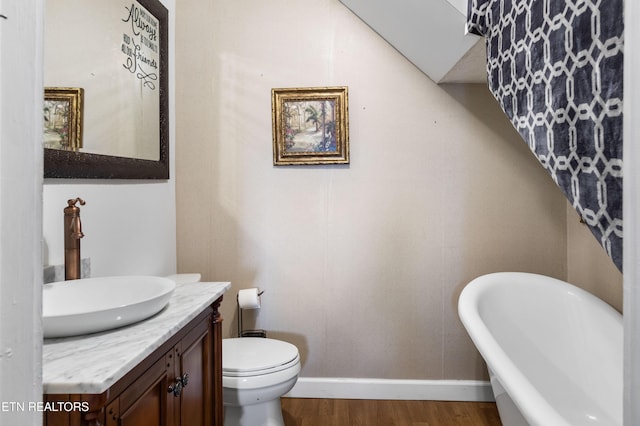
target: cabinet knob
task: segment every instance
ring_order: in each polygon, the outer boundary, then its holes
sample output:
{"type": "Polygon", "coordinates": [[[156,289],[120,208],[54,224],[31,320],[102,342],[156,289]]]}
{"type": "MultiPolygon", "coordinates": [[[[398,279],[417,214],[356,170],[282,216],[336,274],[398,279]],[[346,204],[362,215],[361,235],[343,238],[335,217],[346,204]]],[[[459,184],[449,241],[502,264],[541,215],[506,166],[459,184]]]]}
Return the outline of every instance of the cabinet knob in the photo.
{"type": "Polygon", "coordinates": [[[174,384],[169,386],[168,389],[168,393],[173,393],[174,397],[176,397],[180,396],[183,387],[181,378],[177,377],[175,382],[174,384]]]}
{"type": "Polygon", "coordinates": [[[183,387],[186,387],[188,383],[189,377],[188,373],[185,373],[181,376],[179,376],[175,378],[175,380],[174,384],[170,385],[168,388],[168,393],[173,393],[174,397],[176,397],[180,396],[182,391],[183,387]]]}

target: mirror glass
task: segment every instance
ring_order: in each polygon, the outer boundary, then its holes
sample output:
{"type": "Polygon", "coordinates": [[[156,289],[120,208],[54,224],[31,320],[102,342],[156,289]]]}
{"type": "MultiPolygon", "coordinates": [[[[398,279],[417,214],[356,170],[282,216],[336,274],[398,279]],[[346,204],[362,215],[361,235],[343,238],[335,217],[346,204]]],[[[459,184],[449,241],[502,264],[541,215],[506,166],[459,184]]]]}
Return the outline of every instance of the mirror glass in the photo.
{"type": "Polygon", "coordinates": [[[44,120],[45,177],[126,178],[168,178],[168,85],[167,64],[168,12],[158,0],[46,0],[45,25],[44,82],[45,87],[44,120]]]}

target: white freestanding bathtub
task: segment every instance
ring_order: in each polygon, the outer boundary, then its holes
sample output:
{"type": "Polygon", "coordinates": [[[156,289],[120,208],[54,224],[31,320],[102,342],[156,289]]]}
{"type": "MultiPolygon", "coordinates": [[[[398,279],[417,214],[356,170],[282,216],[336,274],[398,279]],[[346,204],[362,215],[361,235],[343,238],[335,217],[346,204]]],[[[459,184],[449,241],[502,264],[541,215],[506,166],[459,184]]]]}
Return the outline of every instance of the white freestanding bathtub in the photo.
{"type": "Polygon", "coordinates": [[[505,426],[524,425],[556,426],[601,425],[611,426],[622,425],[623,375],[623,327],[621,314],[604,302],[587,292],[563,281],[536,274],[505,272],[485,275],[475,279],[464,288],[459,299],[459,315],[472,340],[486,362],[501,419],[505,426]]]}

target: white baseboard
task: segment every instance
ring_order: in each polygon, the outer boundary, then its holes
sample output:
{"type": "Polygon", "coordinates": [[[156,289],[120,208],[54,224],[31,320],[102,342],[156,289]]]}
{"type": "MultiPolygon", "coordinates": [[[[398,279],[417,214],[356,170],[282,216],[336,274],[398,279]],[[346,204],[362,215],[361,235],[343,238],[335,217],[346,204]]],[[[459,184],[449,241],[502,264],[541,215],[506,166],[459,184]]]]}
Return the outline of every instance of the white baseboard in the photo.
{"type": "Polygon", "coordinates": [[[455,380],[410,380],[343,378],[310,378],[300,377],[291,391],[284,397],[303,398],[355,399],[390,400],[430,400],[453,401],[495,401],[489,381],[455,380]]]}

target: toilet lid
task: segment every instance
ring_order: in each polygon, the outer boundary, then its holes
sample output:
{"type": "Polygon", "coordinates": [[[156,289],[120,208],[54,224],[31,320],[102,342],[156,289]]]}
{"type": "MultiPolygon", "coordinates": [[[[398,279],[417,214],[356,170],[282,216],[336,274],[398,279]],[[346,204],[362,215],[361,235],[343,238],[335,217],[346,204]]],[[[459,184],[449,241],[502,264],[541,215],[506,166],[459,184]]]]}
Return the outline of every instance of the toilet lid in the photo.
{"type": "Polygon", "coordinates": [[[292,344],[274,339],[254,337],[223,339],[222,344],[222,356],[223,371],[229,373],[256,373],[265,370],[273,369],[287,364],[298,358],[298,349],[292,344]]]}

